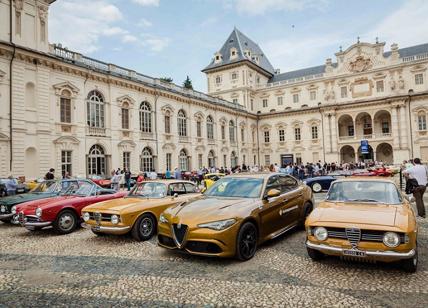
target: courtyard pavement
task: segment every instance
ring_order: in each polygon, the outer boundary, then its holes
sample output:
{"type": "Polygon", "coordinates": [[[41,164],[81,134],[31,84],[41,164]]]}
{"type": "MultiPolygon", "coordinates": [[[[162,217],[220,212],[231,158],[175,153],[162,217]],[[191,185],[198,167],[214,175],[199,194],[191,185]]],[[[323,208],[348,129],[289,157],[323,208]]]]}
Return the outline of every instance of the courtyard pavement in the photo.
{"type": "MultiPolygon", "coordinates": [[[[417,273],[409,274],[402,271],[396,264],[370,264],[346,262],[336,258],[328,258],[318,263],[312,262],[307,255],[304,244],[305,231],[293,231],[260,247],[254,258],[244,263],[229,259],[203,258],[164,250],[157,246],[155,239],[147,242],[136,242],[128,237],[105,236],[97,237],[87,230],[81,229],[69,235],[61,236],[54,235],[51,231],[29,232],[23,228],[0,223],[0,306],[9,307],[85,306],[102,307],[118,306],[195,307],[229,306],[233,307],[336,306],[368,307],[373,306],[400,307],[428,307],[428,220],[419,219],[419,239],[420,261],[417,273]]],[[[316,199],[322,199],[324,194],[317,194],[316,199]]]]}

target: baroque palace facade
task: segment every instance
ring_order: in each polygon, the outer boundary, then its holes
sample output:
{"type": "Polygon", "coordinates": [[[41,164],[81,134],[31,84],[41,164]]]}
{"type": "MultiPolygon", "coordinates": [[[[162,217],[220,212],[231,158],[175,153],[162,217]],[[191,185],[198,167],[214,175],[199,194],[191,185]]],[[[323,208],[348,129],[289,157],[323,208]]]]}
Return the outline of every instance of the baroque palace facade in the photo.
{"type": "Polygon", "coordinates": [[[87,57],[48,42],[48,11],[51,0],[0,0],[0,176],[14,175],[35,178],[43,174],[51,167],[79,176],[106,175],[111,168],[126,167],[134,172],[155,169],[161,172],[178,167],[182,170],[192,170],[203,166],[268,165],[272,163],[285,164],[289,162],[355,162],[361,160],[375,160],[397,164],[405,159],[418,156],[428,162],[428,136],[427,127],[428,105],[428,44],[399,49],[397,44],[391,44],[391,51],[384,51],[385,43],[357,43],[335,54],[336,60],[327,59],[324,65],[283,73],[274,69],[258,45],[235,28],[204,71],[207,77],[208,94],[191,90],[124,68],[87,57]],[[368,140],[368,152],[361,151],[361,140],[368,140]]]}

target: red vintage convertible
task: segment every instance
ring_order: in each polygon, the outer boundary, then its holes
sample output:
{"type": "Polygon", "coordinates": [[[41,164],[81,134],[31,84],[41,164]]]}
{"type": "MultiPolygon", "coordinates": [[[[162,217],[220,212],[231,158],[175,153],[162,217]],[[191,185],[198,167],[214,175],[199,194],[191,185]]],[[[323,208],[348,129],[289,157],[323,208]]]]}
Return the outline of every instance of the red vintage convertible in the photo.
{"type": "Polygon", "coordinates": [[[31,231],[38,230],[48,227],[53,227],[56,232],[60,234],[67,234],[73,232],[80,224],[81,211],[84,207],[92,204],[125,196],[127,192],[119,192],[109,189],[105,189],[100,187],[91,181],[82,179],[77,181],[77,185],[72,186],[64,193],[56,197],[41,200],[37,200],[23,203],[16,207],[16,211],[18,215],[19,222],[22,226],[31,231]]]}

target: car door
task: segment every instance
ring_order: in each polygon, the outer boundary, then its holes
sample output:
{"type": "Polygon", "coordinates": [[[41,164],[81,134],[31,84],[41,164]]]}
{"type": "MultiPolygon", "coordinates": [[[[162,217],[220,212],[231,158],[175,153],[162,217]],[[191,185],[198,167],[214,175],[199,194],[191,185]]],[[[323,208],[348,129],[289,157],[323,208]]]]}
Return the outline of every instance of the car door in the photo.
{"type": "Polygon", "coordinates": [[[281,189],[281,192],[284,197],[282,200],[283,202],[280,209],[280,215],[284,226],[287,227],[294,225],[298,222],[301,210],[303,206],[303,187],[299,184],[297,180],[290,176],[286,175],[279,175],[279,181],[281,189]]]}
{"type": "Polygon", "coordinates": [[[277,232],[282,229],[285,225],[280,214],[281,207],[283,206],[284,200],[284,195],[280,195],[272,198],[266,199],[266,196],[269,190],[274,189],[282,190],[281,189],[278,175],[273,175],[267,179],[266,187],[263,196],[264,200],[259,213],[261,221],[261,233],[263,238],[277,232]]]}

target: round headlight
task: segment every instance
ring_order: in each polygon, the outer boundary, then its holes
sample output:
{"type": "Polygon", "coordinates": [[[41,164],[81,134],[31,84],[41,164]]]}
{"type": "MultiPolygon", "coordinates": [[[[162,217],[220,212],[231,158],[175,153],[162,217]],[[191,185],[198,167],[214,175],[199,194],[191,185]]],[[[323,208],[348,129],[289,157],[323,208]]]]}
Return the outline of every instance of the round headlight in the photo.
{"type": "Polygon", "coordinates": [[[391,247],[397,247],[400,243],[400,238],[398,234],[394,232],[386,232],[383,237],[383,242],[386,246],[391,247]]]}
{"type": "Polygon", "coordinates": [[[35,212],[35,213],[37,217],[41,217],[42,215],[42,209],[41,208],[37,208],[35,212]]]}
{"type": "Polygon", "coordinates": [[[83,216],[83,219],[85,222],[89,220],[90,218],[90,214],[88,212],[84,212],[86,213],[83,213],[82,218],[83,216]]]}
{"type": "Polygon", "coordinates": [[[118,224],[119,222],[119,217],[116,215],[112,215],[111,218],[111,223],[114,224],[118,224]]]}
{"type": "Polygon", "coordinates": [[[327,230],[323,227],[316,227],[314,231],[314,235],[318,240],[323,241],[327,239],[328,235],[328,234],[327,230]]]}
{"type": "Polygon", "coordinates": [[[1,205],[0,208],[0,212],[4,213],[5,211],[6,213],[6,209],[5,205],[1,205]]]}
{"type": "Polygon", "coordinates": [[[16,214],[16,206],[12,206],[11,211],[12,214],[16,214]]]}

